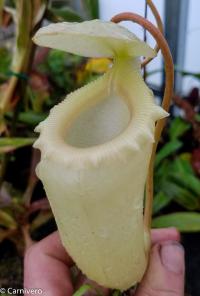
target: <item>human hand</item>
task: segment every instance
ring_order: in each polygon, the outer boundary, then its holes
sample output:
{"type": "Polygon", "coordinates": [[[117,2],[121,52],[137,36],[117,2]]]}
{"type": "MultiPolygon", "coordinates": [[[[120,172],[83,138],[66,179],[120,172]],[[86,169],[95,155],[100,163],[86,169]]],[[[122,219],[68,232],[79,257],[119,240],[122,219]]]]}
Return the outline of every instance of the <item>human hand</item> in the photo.
{"type": "MultiPolygon", "coordinates": [[[[151,249],[149,266],[141,282],[136,291],[135,296],[184,296],[184,252],[183,247],[179,244],[180,236],[176,229],[172,228],[152,230],[152,249],[151,249]]],[[[58,232],[53,233],[28,249],[26,253],[24,265],[24,287],[28,288],[39,288],[43,290],[43,295],[48,296],[71,296],[74,292],[74,287],[73,287],[70,275],[70,268],[73,264],[72,260],[65,250],[61,243],[58,232]]],[[[109,295],[109,290],[101,287],[102,294],[106,296],[109,295]]],[[[90,281],[81,277],[81,283],[90,281]]]]}

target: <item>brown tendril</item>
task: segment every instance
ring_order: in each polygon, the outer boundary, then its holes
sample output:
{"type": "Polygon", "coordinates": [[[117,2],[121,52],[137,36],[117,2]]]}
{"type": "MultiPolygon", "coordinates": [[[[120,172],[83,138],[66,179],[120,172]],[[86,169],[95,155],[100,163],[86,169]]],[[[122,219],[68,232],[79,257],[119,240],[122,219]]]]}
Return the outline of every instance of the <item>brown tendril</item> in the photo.
{"type": "MultiPolygon", "coordinates": [[[[164,110],[168,112],[173,92],[173,82],[174,72],[173,63],[170,51],[167,43],[161,31],[157,28],[150,22],[141,16],[134,13],[120,13],[112,18],[112,22],[118,23],[122,21],[131,21],[136,23],[140,25],[148,31],[153,36],[156,41],[158,46],[161,50],[164,60],[165,66],[166,80],[165,85],[164,96],[162,102],[162,106],[164,110]]],[[[154,143],[151,157],[149,167],[146,185],[146,196],[145,203],[144,220],[144,224],[146,229],[150,230],[151,226],[152,216],[153,190],[153,180],[154,162],[156,151],[157,145],[159,141],[161,134],[165,124],[166,119],[161,119],[156,123],[155,130],[155,143],[154,143]]]]}
{"type": "MultiPolygon", "coordinates": [[[[147,2],[147,4],[151,10],[153,15],[154,15],[157,25],[158,28],[163,35],[164,30],[162,21],[159,13],[156,7],[152,1],[150,0],[146,0],[147,2]]],[[[153,60],[153,58],[147,58],[142,62],[141,67],[147,66],[146,65],[153,60]]],[[[160,49],[160,48],[157,43],[156,46],[155,45],[154,50],[158,53],[160,49]]]]}

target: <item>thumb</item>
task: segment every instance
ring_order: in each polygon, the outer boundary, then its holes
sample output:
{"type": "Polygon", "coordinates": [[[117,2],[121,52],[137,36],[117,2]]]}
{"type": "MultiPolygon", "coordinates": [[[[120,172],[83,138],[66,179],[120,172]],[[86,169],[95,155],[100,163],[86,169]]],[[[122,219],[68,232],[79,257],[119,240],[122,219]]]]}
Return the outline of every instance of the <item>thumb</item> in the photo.
{"type": "Polygon", "coordinates": [[[145,275],[141,283],[136,292],[136,296],[184,296],[184,273],[185,269],[184,264],[184,250],[182,246],[178,242],[174,241],[167,241],[162,243],[154,245],[151,251],[150,258],[149,266],[145,275]]]}

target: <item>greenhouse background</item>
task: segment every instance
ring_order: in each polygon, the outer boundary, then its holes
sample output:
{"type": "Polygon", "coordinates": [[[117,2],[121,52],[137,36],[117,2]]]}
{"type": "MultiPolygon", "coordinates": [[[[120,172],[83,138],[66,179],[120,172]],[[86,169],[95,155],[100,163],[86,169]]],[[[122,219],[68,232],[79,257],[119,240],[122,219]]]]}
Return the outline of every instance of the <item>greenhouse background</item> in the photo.
{"type": "MultiPolygon", "coordinates": [[[[198,18],[198,12],[200,8],[200,3],[195,0],[185,0],[181,1],[177,0],[173,1],[156,0],[154,2],[164,22],[166,37],[169,43],[175,63],[178,69],[194,73],[198,73],[200,68],[200,61],[197,57],[200,50],[200,45],[197,41],[200,35],[200,30],[198,18]]],[[[135,0],[126,0],[117,2],[113,0],[109,1],[103,0],[99,0],[100,8],[100,17],[104,20],[109,20],[114,15],[123,11],[131,11],[134,6],[134,12],[144,16],[144,2],[135,0]]],[[[199,81],[192,77],[181,77],[177,74],[176,89],[177,91],[186,93],[190,90],[191,86],[195,87],[199,87],[199,81]]],[[[162,83],[162,73],[157,73],[146,80],[157,87],[161,87],[162,83]]],[[[142,28],[136,25],[124,23],[124,25],[134,32],[138,37],[143,38],[144,34],[142,28]]],[[[148,70],[151,71],[162,69],[162,60],[159,53],[159,57],[148,66],[148,70]]],[[[155,20],[150,10],[148,12],[148,19],[155,24],[155,20]]],[[[149,44],[154,44],[152,37],[148,34],[147,41],[148,39],[149,44]]]]}

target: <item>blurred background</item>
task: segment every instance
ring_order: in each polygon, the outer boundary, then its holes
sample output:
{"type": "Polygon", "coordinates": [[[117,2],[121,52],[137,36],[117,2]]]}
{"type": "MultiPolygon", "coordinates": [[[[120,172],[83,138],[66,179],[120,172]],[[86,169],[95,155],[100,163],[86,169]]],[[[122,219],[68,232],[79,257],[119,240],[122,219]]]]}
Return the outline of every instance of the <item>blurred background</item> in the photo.
{"type": "MultiPolygon", "coordinates": [[[[35,168],[40,158],[39,152],[31,147],[37,136],[34,132],[34,127],[47,116],[50,109],[72,91],[91,81],[104,73],[110,65],[111,61],[107,59],[87,59],[47,48],[39,48],[32,44],[31,39],[37,29],[49,23],[63,21],[74,21],[78,22],[98,18],[108,21],[115,14],[128,11],[137,13],[147,18],[156,25],[155,19],[145,1],[131,0],[116,1],[112,0],[28,0],[0,0],[0,255],[0,287],[22,287],[23,268],[22,263],[25,250],[36,241],[41,239],[56,229],[55,223],[44,191],[35,174],[35,168]]],[[[154,0],[155,5],[161,16],[164,26],[164,33],[171,50],[175,66],[175,84],[170,111],[171,116],[168,120],[159,145],[155,164],[154,183],[153,228],[176,226],[182,234],[182,242],[186,250],[186,289],[187,295],[199,296],[200,286],[199,278],[200,256],[200,107],[200,97],[199,93],[200,83],[200,24],[199,20],[200,2],[196,0],[154,0]]],[[[165,81],[163,60],[160,52],[157,57],[147,66],[144,73],[146,82],[154,92],[157,102],[161,103],[165,81]]],[[[120,23],[154,47],[155,43],[152,37],[139,26],[130,22],[120,23]]]]}

